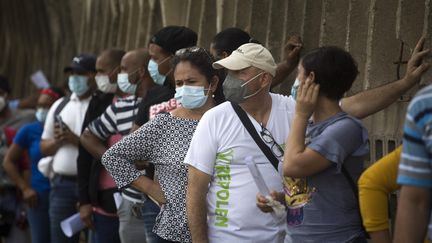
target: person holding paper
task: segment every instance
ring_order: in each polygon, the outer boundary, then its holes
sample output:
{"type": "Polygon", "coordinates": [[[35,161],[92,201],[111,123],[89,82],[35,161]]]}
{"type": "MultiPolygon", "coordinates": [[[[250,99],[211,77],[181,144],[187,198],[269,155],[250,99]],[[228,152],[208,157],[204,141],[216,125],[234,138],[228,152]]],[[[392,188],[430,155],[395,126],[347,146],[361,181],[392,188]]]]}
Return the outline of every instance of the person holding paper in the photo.
{"type": "Polygon", "coordinates": [[[96,57],[90,54],[80,54],[72,59],[71,64],[64,68],[64,72],[68,74],[68,82],[69,88],[72,92],[71,96],[60,99],[55,102],[48,112],[42,135],[41,147],[41,151],[44,156],[53,156],[52,167],[55,174],[51,181],[50,202],[50,206],[49,210],[51,225],[51,243],[76,243],[80,240],[78,234],[70,238],[65,236],[60,227],[60,222],[66,218],[76,213],[77,209],[78,195],[77,170],[77,163],[79,139],[82,130],[82,126],[86,112],[96,86],[94,77],[96,73],[95,67],[96,57]]]}
{"type": "MultiPolygon", "coordinates": [[[[283,192],[281,176],[263,154],[237,116],[231,104],[224,103],[207,112],[199,122],[184,163],[189,164],[188,177],[187,205],[189,225],[194,242],[218,242],[246,240],[253,239],[257,242],[283,242],[286,224],[282,223],[274,223],[272,216],[263,214],[256,206],[257,189],[243,161],[246,156],[253,156],[270,190],[283,192]]],[[[277,68],[273,58],[266,48],[258,44],[249,43],[241,46],[230,55],[214,64],[215,68],[226,68],[228,75],[223,84],[224,93],[227,100],[238,104],[246,112],[256,131],[278,159],[282,161],[284,152],[282,148],[290,130],[290,126],[295,110],[295,102],[293,98],[270,93],[270,87],[277,68]]],[[[417,47],[409,60],[406,75],[401,79],[382,86],[361,92],[353,96],[343,98],[339,101],[343,110],[357,118],[363,118],[388,106],[415,84],[429,66],[419,63],[427,53],[417,47]]],[[[314,189],[309,187],[303,190],[302,199],[306,201],[314,189]]],[[[425,41],[421,38],[419,45],[425,41]]]]}

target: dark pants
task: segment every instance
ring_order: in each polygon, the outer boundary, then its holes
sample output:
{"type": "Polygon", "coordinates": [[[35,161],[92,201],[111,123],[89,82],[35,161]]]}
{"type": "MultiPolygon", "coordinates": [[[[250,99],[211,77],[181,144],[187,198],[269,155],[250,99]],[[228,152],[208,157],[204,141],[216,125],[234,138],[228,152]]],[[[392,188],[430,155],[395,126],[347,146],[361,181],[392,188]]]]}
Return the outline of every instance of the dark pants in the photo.
{"type": "Polygon", "coordinates": [[[69,238],[64,234],[61,228],[60,222],[76,213],[77,213],[78,191],[77,181],[69,178],[56,175],[53,179],[51,185],[49,212],[50,217],[51,229],[51,243],[79,243],[79,233],[76,234],[69,238]]]}
{"type": "Polygon", "coordinates": [[[50,242],[50,222],[48,210],[49,210],[49,193],[48,189],[47,191],[39,192],[37,194],[38,199],[37,203],[37,207],[33,208],[27,208],[27,217],[29,222],[31,233],[31,237],[32,243],[45,243],[50,242]]]}
{"type": "Polygon", "coordinates": [[[111,217],[103,215],[98,213],[94,213],[93,216],[95,230],[92,234],[92,243],[120,243],[119,230],[119,221],[118,217],[111,217]]]}

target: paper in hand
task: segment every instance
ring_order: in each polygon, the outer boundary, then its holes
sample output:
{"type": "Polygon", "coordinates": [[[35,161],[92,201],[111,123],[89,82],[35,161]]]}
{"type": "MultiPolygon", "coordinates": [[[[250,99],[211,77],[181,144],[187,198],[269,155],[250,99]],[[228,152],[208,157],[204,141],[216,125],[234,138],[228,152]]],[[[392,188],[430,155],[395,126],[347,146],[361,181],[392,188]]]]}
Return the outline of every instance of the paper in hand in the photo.
{"type": "Polygon", "coordinates": [[[30,78],[33,84],[39,89],[44,89],[49,87],[50,85],[47,79],[44,74],[41,70],[39,70],[32,74],[30,78]]]}

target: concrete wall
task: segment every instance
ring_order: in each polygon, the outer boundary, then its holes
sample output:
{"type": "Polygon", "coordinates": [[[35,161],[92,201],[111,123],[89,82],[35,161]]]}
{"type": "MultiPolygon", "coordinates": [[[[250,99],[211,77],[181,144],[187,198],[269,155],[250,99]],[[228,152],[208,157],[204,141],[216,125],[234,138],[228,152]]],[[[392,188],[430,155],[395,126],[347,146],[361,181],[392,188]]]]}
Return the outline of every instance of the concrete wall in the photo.
{"type": "MultiPolygon", "coordinates": [[[[65,78],[61,70],[76,53],[84,52],[97,53],[106,48],[117,47],[128,50],[146,46],[152,33],[163,26],[176,24],[188,26],[199,33],[199,45],[208,47],[214,34],[227,27],[235,26],[246,30],[267,46],[278,60],[282,58],[283,45],[290,35],[297,34],[304,38],[304,52],[320,45],[337,45],[345,48],[351,52],[358,62],[360,73],[351,93],[355,93],[367,88],[378,86],[403,76],[406,64],[396,64],[406,60],[416,41],[424,33],[430,43],[432,27],[431,0],[16,0],[12,1],[0,0],[0,73],[8,76],[13,83],[15,95],[24,95],[34,90],[27,77],[34,71],[41,68],[54,83],[64,82],[65,78]]],[[[387,109],[365,120],[370,132],[371,142],[371,162],[386,153],[400,143],[404,115],[409,97],[427,80],[411,91],[408,95],[387,109]]],[[[273,91],[284,93],[290,89],[289,84],[282,84],[273,91]]]]}

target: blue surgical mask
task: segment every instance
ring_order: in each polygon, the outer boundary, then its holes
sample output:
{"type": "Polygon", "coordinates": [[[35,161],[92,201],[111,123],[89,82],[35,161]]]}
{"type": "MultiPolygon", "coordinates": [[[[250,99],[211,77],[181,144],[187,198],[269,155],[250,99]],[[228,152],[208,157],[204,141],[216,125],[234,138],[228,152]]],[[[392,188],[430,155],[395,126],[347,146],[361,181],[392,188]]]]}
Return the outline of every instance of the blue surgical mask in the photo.
{"type": "Polygon", "coordinates": [[[160,74],[158,69],[159,65],[166,61],[169,57],[165,58],[160,64],[156,63],[153,59],[150,59],[148,65],[148,70],[151,77],[155,83],[156,84],[161,86],[164,85],[166,79],[166,75],[160,74]]]}
{"type": "Polygon", "coordinates": [[[40,122],[44,123],[46,119],[48,113],[48,109],[42,108],[38,108],[35,114],[37,120],[40,122]]]}
{"type": "Polygon", "coordinates": [[[118,86],[123,92],[128,94],[133,95],[135,94],[137,88],[137,84],[134,84],[130,83],[128,73],[119,73],[117,77],[117,82],[118,86]]]}
{"type": "Polygon", "coordinates": [[[87,92],[89,90],[88,81],[88,77],[83,75],[70,75],[68,80],[68,84],[70,91],[74,93],[78,96],[80,96],[87,92]]]}
{"type": "Polygon", "coordinates": [[[183,85],[183,86],[176,88],[175,98],[184,108],[189,109],[194,109],[202,107],[206,102],[208,97],[208,92],[211,90],[209,89],[206,95],[204,87],[200,86],[193,86],[183,85]]]}
{"type": "Polygon", "coordinates": [[[296,99],[298,90],[300,83],[299,79],[297,77],[293,85],[292,86],[291,91],[291,95],[294,99],[295,101],[296,99]]]}

